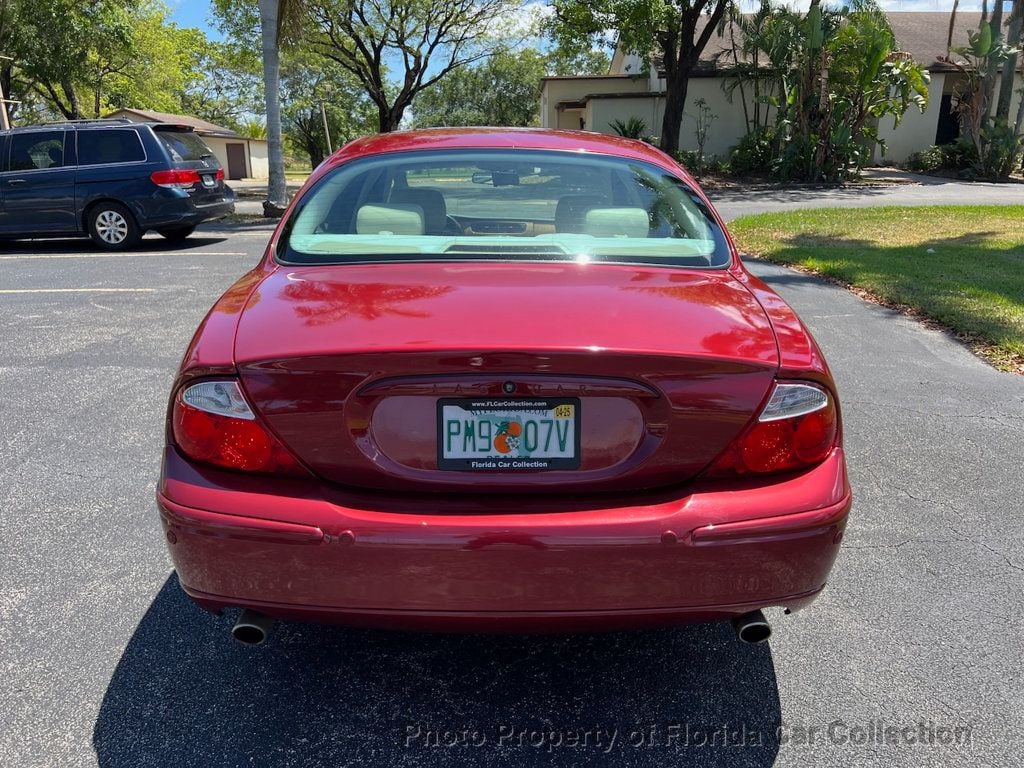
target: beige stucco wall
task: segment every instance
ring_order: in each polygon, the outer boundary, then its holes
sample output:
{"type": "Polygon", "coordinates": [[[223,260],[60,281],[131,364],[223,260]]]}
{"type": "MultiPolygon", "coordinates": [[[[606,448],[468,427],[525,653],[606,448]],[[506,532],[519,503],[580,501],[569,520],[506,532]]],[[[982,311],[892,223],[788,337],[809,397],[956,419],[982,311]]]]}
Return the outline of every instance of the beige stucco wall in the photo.
{"type": "Polygon", "coordinates": [[[946,75],[942,73],[933,73],[929,87],[929,105],[923,114],[914,106],[906,112],[898,126],[894,126],[894,119],[890,117],[881,118],[878,128],[879,137],[886,142],[886,150],[883,156],[880,148],[875,151],[876,162],[893,163],[903,163],[912,153],[928,147],[934,144],[937,129],[943,91],[946,75]]]}
{"type": "Polygon", "coordinates": [[[540,118],[542,127],[551,128],[559,127],[578,128],[578,120],[572,125],[561,125],[562,119],[556,106],[561,102],[581,100],[590,94],[611,93],[641,93],[647,90],[648,82],[644,77],[614,76],[594,76],[596,77],[562,78],[546,78],[542,81],[540,118]]]}
{"type": "Polygon", "coordinates": [[[227,151],[226,146],[228,142],[237,143],[237,140],[230,140],[219,137],[205,135],[201,136],[203,141],[211,150],[227,175],[228,164],[227,151]]]}
{"type": "Polygon", "coordinates": [[[242,144],[246,146],[246,165],[245,178],[267,179],[269,172],[267,142],[263,140],[242,138],[228,138],[207,136],[202,137],[204,141],[211,149],[227,173],[228,169],[227,150],[227,144],[242,144]]]}
{"type": "Polygon", "coordinates": [[[248,139],[249,151],[249,173],[252,178],[264,179],[269,177],[268,144],[265,140],[248,139]]]}
{"type": "MultiPolygon", "coordinates": [[[[726,80],[722,78],[693,78],[689,84],[680,137],[680,147],[684,150],[696,150],[697,100],[703,98],[707,106],[716,117],[711,124],[705,150],[707,156],[725,156],[747,131],[742,104],[737,91],[731,103],[722,86],[726,80]]],[[[587,106],[587,129],[610,134],[615,132],[610,125],[615,120],[625,121],[634,116],[645,121],[649,135],[660,136],[664,111],[664,98],[646,96],[637,98],[591,99],[587,106]]]]}
{"type": "MultiPolygon", "coordinates": [[[[891,118],[886,118],[881,121],[879,127],[879,136],[886,141],[887,147],[883,157],[880,150],[876,151],[876,162],[896,163],[905,162],[912,153],[926,149],[935,143],[942,96],[953,93],[962,77],[954,73],[932,73],[929,89],[929,104],[924,114],[913,108],[906,113],[897,128],[891,118]]],[[[1018,74],[1015,79],[1014,93],[1011,97],[1010,120],[1014,120],[1021,97],[1020,90],[1024,82],[1024,77],[1018,74]]],[[[993,99],[998,98],[999,86],[998,81],[993,99]]]]}

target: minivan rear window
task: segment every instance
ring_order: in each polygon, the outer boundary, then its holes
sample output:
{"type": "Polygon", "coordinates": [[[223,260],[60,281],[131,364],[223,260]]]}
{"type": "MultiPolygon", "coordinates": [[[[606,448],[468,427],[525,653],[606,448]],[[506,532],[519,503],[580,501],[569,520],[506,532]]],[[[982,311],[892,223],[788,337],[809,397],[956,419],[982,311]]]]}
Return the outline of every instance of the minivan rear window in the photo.
{"type": "Polygon", "coordinates": [[[214,157],[213,152],[202,140],[198,135],[190,131],[158,130],[154,132],[167,148],[174,161],[196,161],[214,157]]]}
{"type": "Polygon", "coordinates": [[[114,163],[137,162],[145,160],[145,154],[137,131],[130,129],[95,129],[79,131],[77,135],[78,147],[78,165],[90,165],[114,163]]]}

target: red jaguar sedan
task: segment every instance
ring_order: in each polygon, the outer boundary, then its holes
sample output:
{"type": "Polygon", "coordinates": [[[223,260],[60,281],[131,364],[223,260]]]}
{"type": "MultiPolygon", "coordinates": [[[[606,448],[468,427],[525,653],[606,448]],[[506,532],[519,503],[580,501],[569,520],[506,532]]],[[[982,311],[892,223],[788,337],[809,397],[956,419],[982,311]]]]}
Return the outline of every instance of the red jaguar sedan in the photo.
{"type": "Polygon", "coordinates": [[[157,506],[183,590],[205,609],[243,608],[233,635],[243,642],[262,642],[275,618],[407,629],[487,631],[566,631],[732,619],[741,641],[764,641],[770,633],[761,608],[804,608],[822,591],[837,553],[851,504],[835,385],[817,345],[798,317],[769,287],[746,271],[721,220],[692,178],[666,155],[641,142],[589,133],[523,129],[439,129],[375,136],[350,143],[319,167],[295,199],[255,269],[241,277],[214,305],[190,343],[171,395],[157,506]]]}

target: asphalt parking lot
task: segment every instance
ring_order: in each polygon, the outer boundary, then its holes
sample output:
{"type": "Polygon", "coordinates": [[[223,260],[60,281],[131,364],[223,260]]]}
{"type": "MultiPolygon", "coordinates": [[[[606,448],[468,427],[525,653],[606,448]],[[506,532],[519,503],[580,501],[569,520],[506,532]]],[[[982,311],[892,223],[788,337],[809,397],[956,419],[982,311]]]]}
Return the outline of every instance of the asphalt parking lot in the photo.
{"type": "Polygon", "coordinates": [[[241,647],[229,639],[233,615],[215,618],[194,607],[178,589],[161,539],[153,499],[168,389],[187,340],[215,297],[258,259],[267,236],[266,228],[207,226],[180,248],[149,237],[134,254],[99,255],[83,241],[16,243],[0,247],[0,622],[0,766],[429,766],[460,765],[771,766],[1008,766],[1021,764],[1024,547],[1021,494],[1024,475],[1024,378],[996,372],[939,332],[798,273],[760,263],[751,266],[797,308],[826,350],[842,394],[855,512],[828,590],[809,610],[790,616],[772,615],[775,633],[769,646],[740,646],[725,625],[705,625],[647,632],[558,637],[425,636],[282,624],[262,648],[241,647]]]}

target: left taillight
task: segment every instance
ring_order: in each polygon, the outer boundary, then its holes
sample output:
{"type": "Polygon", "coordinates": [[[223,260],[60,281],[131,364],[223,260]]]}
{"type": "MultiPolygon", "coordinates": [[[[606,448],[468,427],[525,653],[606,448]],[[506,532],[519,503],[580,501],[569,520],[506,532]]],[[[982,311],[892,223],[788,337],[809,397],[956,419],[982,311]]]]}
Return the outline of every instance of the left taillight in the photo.
{"type": "Polygon", "coordinates": [[[755,422],[705,471],[704,476],[716,477],[746,475],[761,475],[795,470],[819,464],[829,455],[836,443],[838,432],[838,417],[834,398],[826,389],[813,383],[803,382],[776,382],[771,395],[755,422]]]}
{"type": "Polygon", "coordinates": [[[236,380],[226,379],[200,382],[183,387],[175,397],[172,415],[172,429],[175,443],[186,456],[196,461],[245,472],[308,476],[307,472],[286,449],[262,424],[247,403],[236,380]]]}
{"type": "Polygon", "coordinates": [[[151,181],[158,186],[168,188],[188,189],[201,181],[200,175],[198,171],[190,169],[171,169],[155,171],[151,175],[151,181]]]}

